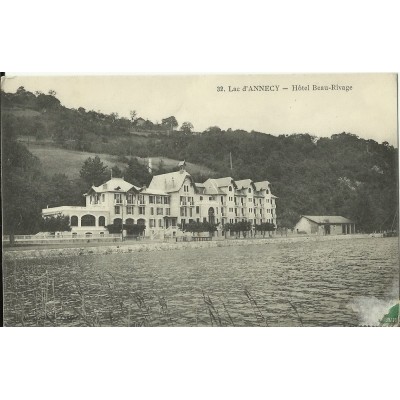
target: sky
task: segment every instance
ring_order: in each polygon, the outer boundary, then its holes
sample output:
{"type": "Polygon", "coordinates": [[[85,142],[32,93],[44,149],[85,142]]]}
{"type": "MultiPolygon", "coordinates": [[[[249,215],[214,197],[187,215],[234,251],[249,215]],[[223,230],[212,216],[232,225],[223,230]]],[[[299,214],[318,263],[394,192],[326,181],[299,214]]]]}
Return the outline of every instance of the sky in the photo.
{"type": "Polygon", "coordinates": [[[386,141],[397,147],[397,74],[352,74],[220,75],[158,75],[57,76],[53,75],[23,76],[8,74],[1,87],[7,92],[15,92],[18,87],[24,86],[26,90],[47,92],[51,89],[57,92],[56,96],[64,106],[71,108],[84,107],[87,111],[93,110],[105,113],[117,112],[121,116],[129,117],[130,110],[137,110],[137,116],[156,122],[173,115],[180,125],[186,121],[192,122],[196,131],[202,131],[211,126],[218,126],[222,129],[242,129],[248,131],[254,130],[275,135],[298,133],[307,133],[320,137],[324,137],[343,132],[355,134],[364,139],[372,139],[380,143],[386,141]],[[262,87],[262,91],[250,91],[255,86],[262,87]],[[325,85],[329,90],[317,90],[325,85]],[[345,89],[339,91],[337,85],[345,89]]]}

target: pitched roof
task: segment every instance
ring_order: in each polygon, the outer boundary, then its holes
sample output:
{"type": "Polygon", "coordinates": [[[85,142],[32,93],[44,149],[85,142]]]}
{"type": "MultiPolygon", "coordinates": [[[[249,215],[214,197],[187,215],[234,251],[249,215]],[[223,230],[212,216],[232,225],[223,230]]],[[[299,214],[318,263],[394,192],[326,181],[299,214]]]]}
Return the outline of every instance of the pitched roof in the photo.
{"type": "Polygon", "coordinates": [[[141,194],[160,195],[169,195],[165,191],[153,188],[146,188],[141,191],[141,194]]]}
{"type": "Polygon", "coordinates": [[[167,192],[174,192],[179,191],[183,184],[187,176],[191,181],[195,188],[196,188],[194,181],[190,174],[185,171],[178,171],[154,176],[153,177],[148,189],[151,190],[155,189],[167,192]]]}
{"type": "Polygon", "coordinates": [[[234,185],[232,186],[236,187],[236,184],[232,177],[222,177],[224,178],[219,178],[213,179],[218,187],[226,187],[230,185],[234,185]]]}
{"type": "Polygon", "coordinates": [[[114,191],[121,192],[126,192],[132,189],[133,187],[137,192],[141,189],[126,181],[122,178],[111,178],[111,179],[104,183],[96,187],[97,186],[92,186],[89,190],[87,194],[92,191],[97,192],[95,193],[114,192],[114,191]]]}
{"type": "Polygon", "coordinates": [[[353,221],[341,216],[312,216],[302,215],[302,217],[304,217],[318,224],[327,224],[325,223],[332,224],[353,223],[353,221]]]}
{"type": "Polygon", "coordinates": [[[217,179],[209,178],[204,182],[205,194],[219,194],[226,195],[226,193],[222,190],[221,190],[219,185],[218,184],[217,179]]]}
{"type": "Polygon", "coordinates": [[[239,189],[245,188],[249,188],[250,186],[255,187],[255,186],[254,182],[250,179],[243,179],[245,180],[241,180],[235,181],[236,184],[239,189]]]}
{"type": "Polygon", "coordinates": [[[268,189],[268,187],[270,183],[269,181],[263,181],[259,182],[254,182],[254,184],[256,188],[257,191],[264,190],[268,189]]]}

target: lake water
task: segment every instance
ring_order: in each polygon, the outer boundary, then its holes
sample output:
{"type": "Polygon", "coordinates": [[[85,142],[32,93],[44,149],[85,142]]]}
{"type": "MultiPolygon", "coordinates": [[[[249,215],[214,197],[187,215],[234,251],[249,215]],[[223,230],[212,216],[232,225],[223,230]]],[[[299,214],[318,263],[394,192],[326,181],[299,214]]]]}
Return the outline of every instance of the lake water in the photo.
{"type": "Polygon", "coordinates": [[[10,326],[310,326],[346,326],[375,325],[399,297],[399,251],[397,238],[368,238],[349,240],[288,243],[164,251],[83,256],[77,257],[10,261],[4,267],[4,324],[10,326]]]}

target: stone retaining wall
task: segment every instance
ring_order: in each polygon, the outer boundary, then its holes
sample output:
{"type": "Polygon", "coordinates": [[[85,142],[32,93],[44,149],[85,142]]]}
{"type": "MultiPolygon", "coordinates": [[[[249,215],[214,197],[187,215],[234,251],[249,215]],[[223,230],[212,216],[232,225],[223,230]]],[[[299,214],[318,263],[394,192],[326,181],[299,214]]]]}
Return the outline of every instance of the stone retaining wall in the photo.
{"type": "Polygon", "coordinates": [[[143,242],[128,244],[119,244],[79,248],[80,247],[68,248],[23,250],[3,251],[3,258],[5,261],[17,259],[28,259],[41,258],[62,257],[77,256],[94,254],[99,255],[118,253],[129,253],[153,251],[184,250],[188,248],[205,248],[256,245],[299,242],[310,242],[340,240],[352,240],[366,238],[370,238],[372,235],[366,235],[356,234],[354,235],[322,236],[281,237],[257,239],[235,239],[201,242],[173,242],[143,243],[143,242]]]}

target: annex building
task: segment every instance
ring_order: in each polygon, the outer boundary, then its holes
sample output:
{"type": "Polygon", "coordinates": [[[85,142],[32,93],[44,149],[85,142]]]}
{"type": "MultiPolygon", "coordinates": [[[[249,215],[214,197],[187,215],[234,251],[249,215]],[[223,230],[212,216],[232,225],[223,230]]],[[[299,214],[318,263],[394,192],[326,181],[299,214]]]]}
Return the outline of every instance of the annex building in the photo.
{"type": "Polygon", "coordinates": [[[61,215],[69,217],[72,233],[104,235],[108,232],[106,226],[110,224],[141,224],[146,226],[144,236],[156,238],[174,237],[179,229],[178,225],[183,226],[191,221],[219,223],[217,234],[219,236],[225,223],[233,223],[241,221],[250,221],[253,225],[268,222],[272,223],[276,226],[276,197],[271,192],[269,181],[254,182],[250,179],[240,180],[235,180],[230,177],[214,179],[208,179],[202,183],[196,183],[192,177],[185,169],[185,162],[179,162],[179,171],[154,176],[149,186],[137,187],[121,178],[113,178],[99,186],[93,186],[84,195],[86,199],[86,207],[70,206],[64,206],[42,209],[42,217],[61,215]]]}
{"type": "Polygon", "coordinates": [[[326,235],[333,234],[331,235],[351,234],[355,234],[355,226],[354,222],[344,217],[340,216],[316,216],[302,215],[300,219],[294,228],[294,231],[298,233],[302,233],[322,235],[326,235]]]}

